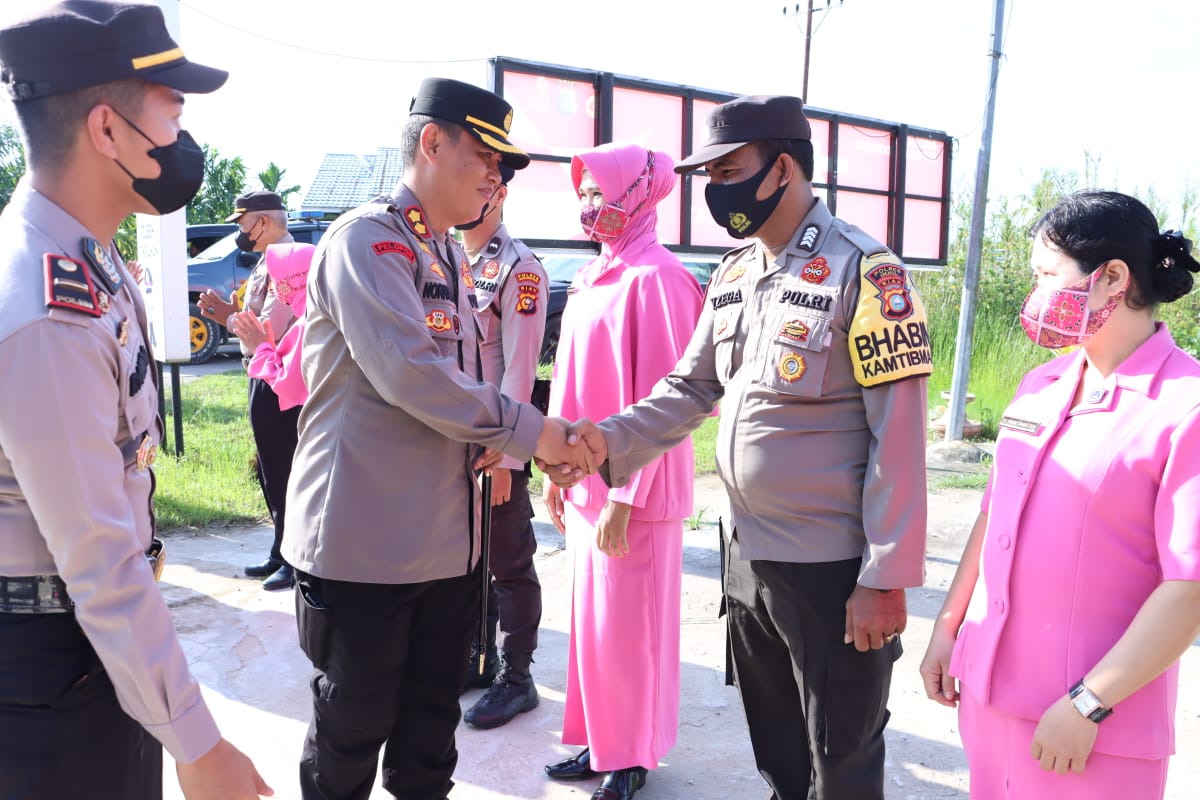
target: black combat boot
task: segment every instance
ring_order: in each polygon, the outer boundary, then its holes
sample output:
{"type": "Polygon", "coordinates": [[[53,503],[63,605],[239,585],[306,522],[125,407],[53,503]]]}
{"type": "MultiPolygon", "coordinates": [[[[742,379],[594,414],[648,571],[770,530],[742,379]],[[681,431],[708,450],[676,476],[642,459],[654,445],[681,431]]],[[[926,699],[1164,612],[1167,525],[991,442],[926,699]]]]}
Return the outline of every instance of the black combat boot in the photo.
{"type": "Polygon", "coordinates": [[[511,721],[517,714],[531,711],[539,705],[539,698],[536,687],[531,677],[529,669],[532,662],[531,653],[516,654],[505,652],[503,656],[504,666],[489,690],[464,715],[464,720],[473,727],[483,729],[499,727],[511,721]]]}
{"type": "Polygon", "coordinates": [[[464,692],[470,689],[485,689],[491,687],[496,677],[500,660],[494,639],[488,640],[484,661],[484,670],[481,676],[479,672],[479,662],[480,648],[478,638],[472,641],[467,667],[467,677],[464,688],[464,692]]]}

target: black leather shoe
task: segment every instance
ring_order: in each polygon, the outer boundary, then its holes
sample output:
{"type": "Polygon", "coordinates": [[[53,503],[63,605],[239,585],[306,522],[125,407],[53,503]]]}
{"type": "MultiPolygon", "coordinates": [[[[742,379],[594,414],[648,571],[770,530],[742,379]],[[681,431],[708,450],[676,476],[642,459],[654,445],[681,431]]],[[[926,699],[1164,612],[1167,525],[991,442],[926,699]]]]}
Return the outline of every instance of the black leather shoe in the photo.
{"type": "Polygon", "coordinates": [[[283,564],[283,562],[269,558],[260,563],[244,567],[244,572],[246,576],[253,578],[265,578],[274,574],[283,564]]]}
{"type": "Polygon", "coordinates": [[[488,690],[464,715],[464,722],[477,729],[489,729],[499,727],[506,724],[519,714],[534,710],[540,702],[536,686],[529,675],[518,676],[506,671],[499,676],[488,690]]]}
{"type": "Polygon", "coordinates": [[[283,564],[268,578],[262,583],[262,588],[267,591],[275,591],[293,588],[295,582],[295,574],[293,568],[289,565],[283,564]]]}
{"type": "Polygon", "coordinates": [[[590,768],[590,749],[586,748],[576,756],[545,766],[547,776],[555,780],[570,781],[584,780],[594,777],[597,773],[590,768]]]}
{"type": "Polygon", "coordinates": [[[601,784],[593,794],[591,800],[630,800],[640,788],[645,786],[648,770],[643,767],[634,767],[617,770],[609,773],[601,784]]]}

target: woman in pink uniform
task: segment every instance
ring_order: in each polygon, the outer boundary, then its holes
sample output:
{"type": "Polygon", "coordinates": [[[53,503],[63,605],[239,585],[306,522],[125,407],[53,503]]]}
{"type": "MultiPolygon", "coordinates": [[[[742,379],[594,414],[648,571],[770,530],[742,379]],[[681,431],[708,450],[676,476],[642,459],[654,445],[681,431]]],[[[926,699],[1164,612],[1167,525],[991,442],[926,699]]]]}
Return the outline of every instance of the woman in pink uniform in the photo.
{"type": "Polygon", "coordinates": [[[247,368],[250,377],[266,380],[278,397],[281,410],[302,405],[307,398],[308,392],[301,374],[300,357],[306,305],[306,281],[315,249],[314,245],[303,243],[270,244],[265,251],[266,264],[271,280],[271,289],[278,300],[291,308],[296,320],[276,343],[269,319],[265,324],[253,312],[241,312],[232,318],[233,331],[253,354],[247,368]]]}
{"type": "MultiPolygon", "coordinates": [[[[574,560],[572,615],[563,732],[563,743],[588,746],[580,755],[545,767],[552,779],[576,780],[610,772],[592,797],[601,800],[631,798],[676,739],[678,718],[682,520],[692,512],[693,452],[688,440],[637,473],[625,488],[608,489],[597,474],[563,493],[546,480],[545,498],[555,524],[565,535],[574,560]]],[[[582,204],[581,222],[586,233],[601,245],[601,254],[578,272],[564,311],[551,388],[550,411],[555,415],[601,419],[641,399],[675,366],[691,337],[704,300],[697,281],[658,240],[656,206],[677,185],[669,155],[630,144],[608,144],[574,157],[571,177],[582,204]]]]}
{"type": "Polygon", "coordinates": [[[1069,195],[1033,226],[1032,267],[1037,284],[1019,314],[1029,338],[1048,348],[1081,347],[1027,373],[1001,420],[994,467],[980,513],[936,624],[920,670],[930,699],[957,708],[971,778],[972,799],[1147,800],[1164,796],[1168,758],[1173,752],[1178,659],[1200,631],[1200,363],[1176,346],[1165,325],[1154,320],[1154,307],[1187,295],[1200,265],[1191,255],[1191,243],[1176,232],[1160,233],[1154,215],[1139,201],[1119,193],[1092,191],[1069,195]]]}

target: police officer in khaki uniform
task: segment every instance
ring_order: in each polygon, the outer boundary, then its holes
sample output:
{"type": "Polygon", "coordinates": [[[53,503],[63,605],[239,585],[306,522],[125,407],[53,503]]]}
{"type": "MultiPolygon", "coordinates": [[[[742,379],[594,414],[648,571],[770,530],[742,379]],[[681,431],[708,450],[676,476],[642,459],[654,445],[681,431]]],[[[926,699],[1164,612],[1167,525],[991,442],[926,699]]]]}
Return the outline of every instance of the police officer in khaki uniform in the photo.
{"type": "MultiPolygon", "coordinates": [[[[932,364],[924,309],[899,258],[859,229],[834,217],[812,191],[813,149],[801,99],[782,96],[738,98],[716,108],[709,119],[709,142],[676,168],[684,172],[704,166],[709,174],[706,200],[716,221],[736,237],[754,237],[754,243],[729,253],[709,284],[706,306],[683,359],[646,400],[600,423],[610,458],[602,473],[611,486],[623,485],[631,473],[681,440],[724,398],[715,456],[730,498],[734,526],[725,557],[725,593],[733,678],[741,693],[758,767],[779,800],[881,800],[883,796],[884,737],[891,672],[906,621],[905,588],[923,584],[926,507],[925,467],[926,381],[932,364]]],[[[600,436],[589,442],[602,451],[600,436]]]]}
{"type": "Polygon", "coordinates": [[[154,537],[152,461],[162,431],[157,412],[158,391],[143,302],[111,239],[128,213],[168,213],[185,205],[202,183],[204,154],[179,124],[184,92],[211,92],[223,84],[227,73],[189,62],[169,36],[157,6],[68,0],[0,30],[0,72],[24,134],[29,169],[0,218],[0,364],[6,386],[0,397],[0,750],[0,796],[5,798],[146,800],[162,796],[162,746],[177,760],[180,785],[189,800],[257,797],[270,792],[247,758],[221,737],[184,658],[154,574],[162,546],[154,537]]]}
{"type": "Polygon", "coordinates": [[[301,644],[317,671],[313,681],[313,717],[302,754],[301,785],[305,800],[367,798],[383,747],[383,787],[400,798],[439,800],[450,791],[457,754],[454,743],[465,662],[478,613],[481,497],[474,469],[480,443],[524,462],[534,454],[556,465],[568,461],[589,469],[587,448],[568,446],[565,420],[545,420],[531,404],[512,400],[483,380],[470,265],[448,229],[478,217],[500,181],[500,163],[520,170],[530,159],[508,141],[512,107],[491,92],[458,81],[427,79],[414,99],[402,136],[403,180],[393,193],[346,213],[324,234],[309,273],[303,372],[310,394],[301,412],[299,440],[289,487],[283,554],[297,570],[297,619],[301,644]]]}
{"type": "MultiPolygon", "coordinates": [[[[494,471],[489,565],[492,575],[488,633],[498,638],[504,668],[497,670],[497,638],[484,642],[485,667],[481,676],[478,671],[478,642],[473,643],[468,685],[488,690],[463,716],[472,727],[488,729],[504,725],[517,715],[537,707],[539,699],[530,671],[541,615],[541,590],[533,561],[537,544],[532,524],[533,510],[529,498],[527,465],[507,456],[494,471]]],[[[510,397],[525,400],[532,396],[546,322],[549,278],[539,260],[523,242],[510,236],[501,219],[513,170],[501,164],[502,181],[479,219],[458,227],[470,263],[476,298],[475,312],[480,326],[484,379],[510,397]]]]}
{"type": "MultiPolygon", "coordinates": [[[[293,568],[285,562],[280,552],[285,516],[287,486],[297,439],[299,407],[281,410],[277,395],[266,381],[251,377],[248,386],[249,419],[255,442],[260,482],[274,528],[274,539],[267,558],[261,562],[246,566],[243,570],[248,577],[264,579],[263,588],[270,591],[292,588],[294,581],[293,568]]],[[[262,190],[243,194],[236,199],[234,212],[225,219],[239,224],[237,245],[240,250],[265,254],[268,245],[295,241],[287,229],[287,212],[281,196],[275,192],[262,190]]],[[[245,309],[254,313],[264,322],[269,321],[278,341],[296,320],[289,305],[278,301],[269,290],[269,278],[264,255],[251,273],[245,288],[245,309]]],[[[199,296],[199,308],[202,315],[229,327],[230,316],[237,311],[236,294],[226,303],[210,289],[199,296]]],[[[244,366],[254,354],[239,340],[244,366]]]]}

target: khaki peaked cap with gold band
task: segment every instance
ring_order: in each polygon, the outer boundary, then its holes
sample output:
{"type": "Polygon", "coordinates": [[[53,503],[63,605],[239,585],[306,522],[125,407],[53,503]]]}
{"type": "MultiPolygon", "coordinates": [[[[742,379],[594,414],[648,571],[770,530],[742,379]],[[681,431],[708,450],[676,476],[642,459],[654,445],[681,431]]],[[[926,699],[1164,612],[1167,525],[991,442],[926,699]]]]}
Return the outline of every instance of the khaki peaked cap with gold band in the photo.
{"type": "Polygon", "coordinates": [[[159,6],[142,3],[118,3],[105,0],[62,0],[0,29],[0,78],[15,102],[32,100],[125,79],[138,78],[189,93],[209,93],[224,84],[229,73],[190,62],[168,32],[159,6]]]}
{"type": "Polygon", "coordinates": [[[410,104],[410,114],[420,114],[459,124],[483,143],[501,153],[501,162],[514,169],[524,169],[530,162],[529,156],[509,141],[513,112],[511,105],[498,95],[468,83],[442,78],[427,78],[422,83],[410,104]]]}

